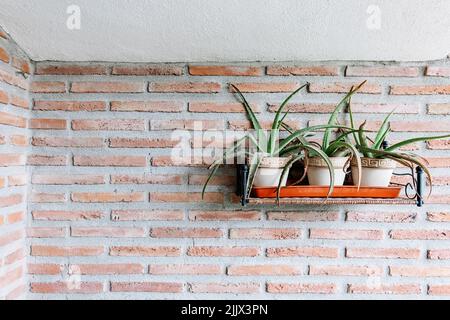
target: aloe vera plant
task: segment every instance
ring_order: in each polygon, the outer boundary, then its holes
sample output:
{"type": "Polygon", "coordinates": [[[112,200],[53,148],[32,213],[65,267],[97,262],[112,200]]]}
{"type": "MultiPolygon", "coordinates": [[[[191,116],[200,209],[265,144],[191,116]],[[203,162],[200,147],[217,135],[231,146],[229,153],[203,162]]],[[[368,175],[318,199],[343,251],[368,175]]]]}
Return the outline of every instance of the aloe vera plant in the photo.
{"type": "Polygon", "coordinates": [[[355,132],[355,127],[353,115],[350,106],[349,111],[350,123],[354,140],[357,148],[365,158],[382,159],[390,159],[399,163],[413,170],[415,166],[420,167],[425,172],[430,183],[430,188],[429,193],[431,193],[432,177],[430,172],[427,167],[427,160],[411,152],[407,152],[399,151],[399,149],[410,144],[418,142],[440,139],[446,139],[450,138],[450,134],[435,136],[422,136],[403,140],[385,148],[383,147],[383,143],[387,138],[391,130],[391,129],[389,120],[395,110],[392,111],[385,117],[377,131],[373,140],[367,137],[365,128],[366,122],[364,121],[355,132]]]}
{"type": "MultiPolygon", "coordinates": [[[[332,165],[327,156],[320,148],[309,142],[306,138],[316,131],[332,128],[340,128],[351,129],[347,127],[339,125],[318,125],[305,128],[295,131],[291,130],[286,138],[280,140],[279,135],[281,126],[286,127],[284,121],[288,113],[283,111],[289,100],[302,89],[308,85],[308,82],[291,93],[280,105],[275,115],[271,126],[271,130],[266,134],[247,100],[239,89],[235,85],[229,84],[240,98],[252,126],[256,130],[257,138],[250,132],[246,133],[243,137],[236,141],[233,146],[225,150],[220,158],[214,161],[209,167],[210,173],[202,189],[202,198],[204,194],[208,184],[217,172],[220,166],[230,157],[246,156],[250,159],[247,186],[247,194],[251,191],[255,175],[264,157],[293,157],[284,168],[283,173],[286,174],[294,162],[300,160],[302,151],[316,152],[327,164],[332,172],[332,165]],[[247,142],[257,150],[253,153],[245,150],[241,151],[241,146],[247,142]]],[[[279,179],[279,188],[283,180],[279,179]]]]}

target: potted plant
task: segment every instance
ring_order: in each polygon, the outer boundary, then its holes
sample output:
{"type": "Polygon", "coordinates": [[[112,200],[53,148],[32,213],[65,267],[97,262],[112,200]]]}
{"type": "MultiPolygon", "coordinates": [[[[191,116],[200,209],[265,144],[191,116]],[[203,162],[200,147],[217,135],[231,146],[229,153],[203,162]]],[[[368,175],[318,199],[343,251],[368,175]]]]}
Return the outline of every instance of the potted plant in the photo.
{"type": "MultiPolygon", "coordinates": [[[[375,135],[373,140],[368,138],[365,133],[364,127],[366,122],[361,123],[357,132],[353,132],[353,139],[355,140],[356,146],[363,156],[361,159],[361,170],[356,170],[356,162],[353,158],[351,165],[353,181],[360,181],[361,186],[367,186],[386,187],[389,185],[393,171],[398,163],[407,167],[413,170],[415,166],[419,166],[426,173],[431,186],[431,175],[427,167],[427,161],[421,157],[411,152],[403,152],[399,151],[400,148],[416,142],[450,138],[450,134],[446,135],[410,138],[396,143],[385,148],[383,147],[383,143],[391,131],[389,119],[394,111],[393,111],[386,116],[375,135]]],[[[351,107],[349,107],[349,112],[351,127],[355,128],[351,107]]]]}
{"type": "Polygon", "coordinates": [[[333,166],[325,153],[318,147],[305,139],[313,132],[329,128],[340,128],[351,129],[347,127],[338,125],[319,125],[308,127],[295,131],[291,130],[286,138],[280,140],[279,133],[281,128],[288,113],[281,114],[288,101],[297,93],[308,84],[303,85],[290,94],[281,104],[275,115],[272,123],[271,130],[266,134],[248,102],[238,88],[232,84],[230,84],[241,100],[252,126],[256,131],[256,138],[251,132],[247,132],[244,136],[236,141],[233,146],[225,150],[220,158],[214,161],[209,167],[211,171],[203,187],[202,194],[203,195],[209,182],[216,173],[220,166],[225,163],[227,158],[244,156],[248,158],[249,169],[246,193],[250,193],[252,186],[265,187],[277,187],[285,186],[289,170],[293,163],[303,157],[305,151],[311,152],[315,152],[316,156],[323,159],[329,169],[331,194],[334,177],[333,166]],[[242,145],[247,143],[254,148],[248,151],[246,150],[240,150],[242,145]]]}
{"type": "MultiPolygon", "coordinates": [[[[350,166],[350,160],[353,160],[356,165],[355,170],[361,171],[361,163],[358,151],[348,138],[349,134],[358,131],[354,129],[351,130],[339,129],[341,131],[335,139],[331,139],[333,127],[330,127],[325,130],[321,143],[317,145],[328,157],[333,167],[334,173],[334,185],[340,186],[344,184],[345,177],[350,166]]],[[[328,166],[325,162],[322,157],[318,157],[315,153],[306,152],[305,162],[305,170],[310,185],[328,185],[331,183],[328,166]]],[[[328,125],[333,126],[338,124],[337,119],[338,114],[349,106],[352,95],[358,91],[366,82],[366,80],[357,86],[352,88],[336,106],[328,121],[328,125]]],[[[358,188],[360,183],[356,178],[358,188]]]]}

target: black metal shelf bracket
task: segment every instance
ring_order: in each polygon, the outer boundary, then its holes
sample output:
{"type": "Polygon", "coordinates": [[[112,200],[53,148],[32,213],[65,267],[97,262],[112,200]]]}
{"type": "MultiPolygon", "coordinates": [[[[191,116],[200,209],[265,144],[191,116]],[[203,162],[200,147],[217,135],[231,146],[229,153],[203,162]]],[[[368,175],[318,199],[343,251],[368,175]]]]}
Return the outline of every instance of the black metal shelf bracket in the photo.
{"type": "Polygon", "coordinates": [[[246,164],[238,164],[237,167],[237,176],[236,183],[237,181],[236,189],[236,193],[241,199],[241,205],[244,206],[249,202],[248,197],[247,191],[248,169],[248,165],[246,164]]]}
{"type": "Polygon", "coordinates": [[[423,198],[423,194],[425,190],[425,181],[423,175],[424,172],[422,168],[418,166],[416,168],[416,176],[417,182],[416,193],[416,203],[418,207],[422,207],[424,203],[423,198]]]}

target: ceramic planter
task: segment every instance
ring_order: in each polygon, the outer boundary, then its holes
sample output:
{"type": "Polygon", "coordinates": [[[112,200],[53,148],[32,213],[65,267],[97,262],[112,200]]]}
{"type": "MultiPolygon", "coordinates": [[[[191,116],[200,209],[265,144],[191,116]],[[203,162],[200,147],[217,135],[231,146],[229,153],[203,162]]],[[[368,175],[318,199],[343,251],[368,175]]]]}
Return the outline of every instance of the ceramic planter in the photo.
{"type": "MultiPolygon", "coordinates": [[[[361,160],[362,169],[361,172],[361,186],[370,186],[385,187],[389,186],[393,171],[396,167],[396,162],[390,159],[375,159],[362,157],[361,160]]],[[[356,161],[352,160],[351,166],[352,172],[352,177],[355,185],[359,178],[359,175],[357,166],[356,161]]]]}
{"type": "MultiPolygon", "coordinates": [[[[331,182],[330,177],[329,169],[325,161],[321,158],[317,157],[313,157],[308,160],[307,176],[310,185],[325,186],[329,186],[331,182]]],[[[343,185],[347,169],[349,165],[349,157],[329,157],[334,169],[334,185],[339,186],[343,185]]]]}
{"type": "MultiPolygon", "coordinates": [[[[282,174],[283,169],[289,161],[291,159],[288,157],[264,157],[261,161],[259,168],[256,172],[253,184],[254,187],[277,187],[282,174]]],[[[285,178],[282,182],[280,186],[286,186],[287,174],[285,178]]]]}

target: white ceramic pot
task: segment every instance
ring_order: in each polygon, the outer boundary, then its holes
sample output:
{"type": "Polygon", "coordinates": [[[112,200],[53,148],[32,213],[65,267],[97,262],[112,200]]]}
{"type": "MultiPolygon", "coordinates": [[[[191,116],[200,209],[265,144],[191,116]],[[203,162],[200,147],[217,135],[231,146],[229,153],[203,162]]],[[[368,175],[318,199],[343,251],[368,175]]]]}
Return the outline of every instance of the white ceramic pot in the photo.
{"type": "MultiPolygon", "coordinates": [[[[322,158],[318,157],[313,157],[308,160],[308,165],[307,172],[308,180],[310,185],[329,186],[331,182],[330,177],[329,169],[326,163],[322,158]]],[[[349,166],[349,157],[329,157],[334,169],[334,185],[339,186],[343,185],[346,173],[349,166]]]]}
{"type": "MultiPolygon", "coordinates": [[[[390,183],[393,171],[396,167],[396,162],[390,159],[375,159],[362,157],[361,160],[362,169],[361,172],[361,186],[387,187],[390,183]]],[[[358,168],[354,159],[353,159],[351,164],[352,176],[354,183],[358,181],[359,177],[358,168]]]]}
{"type": "MultiPolygon", "coordinates": [[[[258,187],[277,187],[283,171],[283,169],[288,162],[289,162],[290,158],[286,157],[264,157],[261,161],[260,165],[256,172],[253,184],[253,186],[258,187]]],[[[286,186],[287,178],[287,174],[280,185],[282,186],[286,186]]]]}

